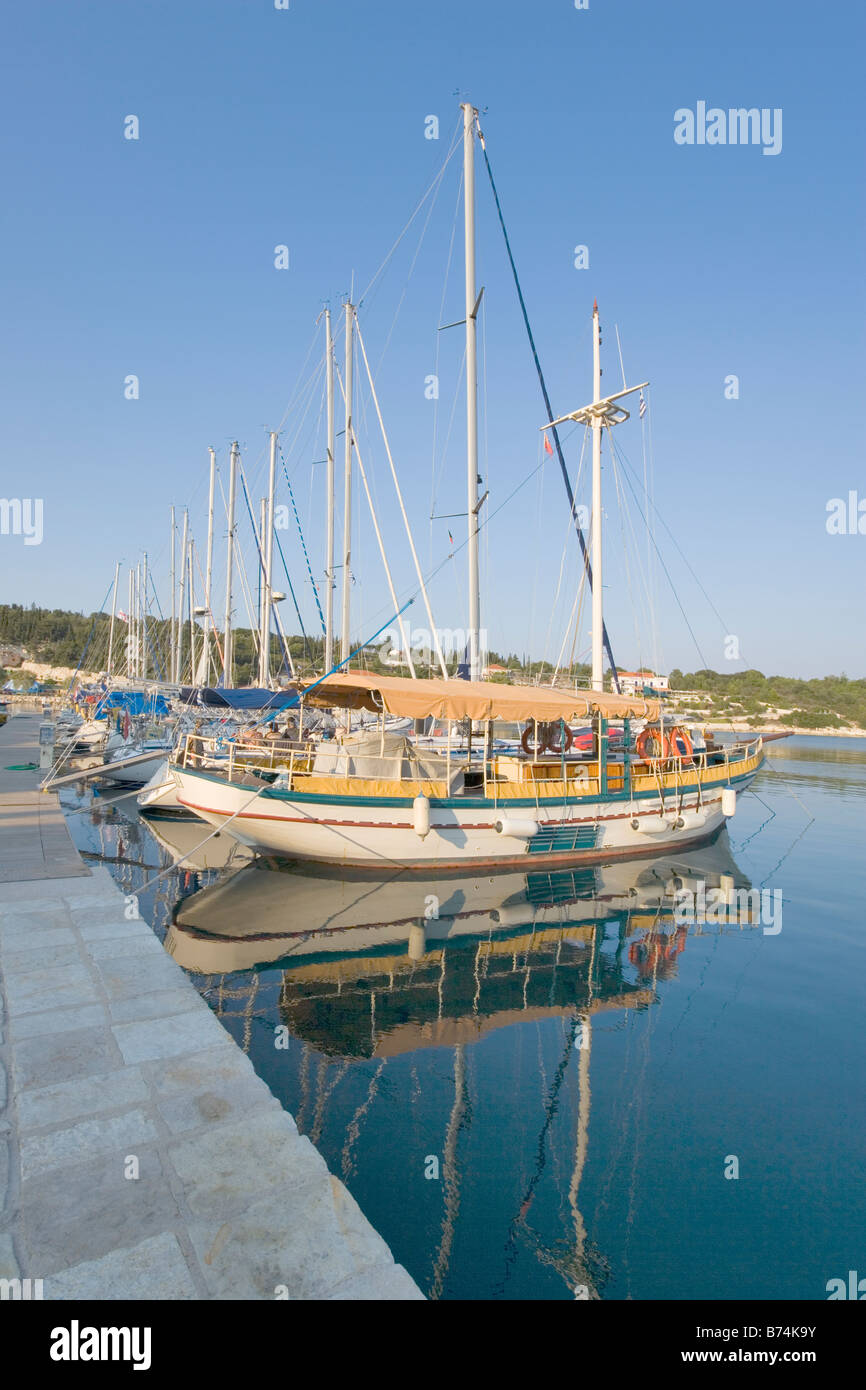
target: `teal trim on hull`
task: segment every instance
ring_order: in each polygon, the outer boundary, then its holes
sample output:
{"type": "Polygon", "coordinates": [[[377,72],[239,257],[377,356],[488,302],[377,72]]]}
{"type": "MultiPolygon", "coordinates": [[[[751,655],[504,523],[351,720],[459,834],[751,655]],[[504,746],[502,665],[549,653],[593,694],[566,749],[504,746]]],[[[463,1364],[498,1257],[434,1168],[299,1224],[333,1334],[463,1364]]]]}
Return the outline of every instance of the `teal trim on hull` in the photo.
{"type": "MultiPolygon", "coordinates": [[[[556,807],[578,805],[582,807],[604,806],[658,799],[659,793],[657,787],[645,791],[611,794],[607,796],[577,800],[560,796],[497,799],[482,797],[465,797],[430,799],[430,809],[454,809],[503,811],[507,809],[535,807],[556,807]]],[[[414,797],[383,797],[343,796],[289,791],[268,787],[260,793],[263,800],[306,803],[346,807],[373,806],[412,810],[414,797]]],[[[763,759],[759,766],[748,773],[724,781],[720,778],[714,782],[701,784],[702,791],[707,792],[733,787],[754,777],[763,765],[763,759]]],[[[183,769],[201,780],[226,785],[224,778],[196,769],[183,769]]],[[[679,789],[689,795],[693,787],[679,789]]],[[[251,796],[254,789],[245,787],[237,789],[250,790],[251,796]]],[[[666,793],[675,794],[673,789],[666,789],[666,793]]]]}

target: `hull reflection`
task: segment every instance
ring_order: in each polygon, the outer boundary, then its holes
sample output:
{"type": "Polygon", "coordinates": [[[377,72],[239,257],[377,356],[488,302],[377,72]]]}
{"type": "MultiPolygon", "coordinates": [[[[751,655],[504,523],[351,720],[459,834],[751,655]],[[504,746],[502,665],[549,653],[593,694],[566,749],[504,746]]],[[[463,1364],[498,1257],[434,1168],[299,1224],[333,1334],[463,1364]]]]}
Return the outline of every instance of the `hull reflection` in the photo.
{"type": "Polygon", "coordinates": [[[687,932],[674,921],[674,893],[685,890],[749,887],[733,860],[725,834],[701,850],[569,872],[500,875],[441,881],[400,873],[386,883],[293,866],[266,867],[257,861],[179,903],[165,944],[178,963],[197,974],[225,976],[277,964],[283,969],[279,1012],[292,1031],[328,1055],[386,1057],[420,1048],[472,1042],[496,1029],[531,1020],[649,1005],[655,997],[655,981],[674,972],[687,932]]]}

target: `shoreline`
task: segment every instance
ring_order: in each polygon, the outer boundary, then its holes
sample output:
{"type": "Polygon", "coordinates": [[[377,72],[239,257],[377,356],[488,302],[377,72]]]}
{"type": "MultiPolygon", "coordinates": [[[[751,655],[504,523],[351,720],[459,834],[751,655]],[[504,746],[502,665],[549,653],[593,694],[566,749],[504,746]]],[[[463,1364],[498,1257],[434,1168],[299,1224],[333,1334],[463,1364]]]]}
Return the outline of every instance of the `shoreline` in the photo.
{"type": "Polygon", "coordinates": [[[709,733],[749,734],[755,737],[765,734],[785,732],[795,736],[853,738],[866,739],[866,729],[852,728],[839,729],[827,728],[815,729],[789,726],[778,724],[764,724],[759,730],[748,726],[729,723],[708,723],[704,726],[709,733]]]}

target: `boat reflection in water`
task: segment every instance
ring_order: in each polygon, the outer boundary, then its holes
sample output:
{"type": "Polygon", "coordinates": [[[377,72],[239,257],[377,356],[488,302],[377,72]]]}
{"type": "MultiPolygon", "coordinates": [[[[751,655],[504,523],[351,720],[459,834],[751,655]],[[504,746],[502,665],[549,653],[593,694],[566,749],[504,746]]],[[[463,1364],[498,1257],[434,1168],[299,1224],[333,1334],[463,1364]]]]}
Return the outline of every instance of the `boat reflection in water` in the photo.
{"type": "MultiPolygon", "coordinates": [[[[380,1129],[355,1194],[392,1248],[432,1297],[453,1296],[467,1275],[450,1269],[460,1203],[469,1232],[496,1216],[485,1208],[491,1194],[464,1193],[465,1138],[473,1111],[496,1115],[494,1148],[513,1152],[511,1214],[504,1226],[506,1270],[527,1242],[539,1262],[566,1282],[539,1296],[598,1298],[608,1277],[606,1263],[590,1241],[577,1199],[588,1152],[592,1032],[596,1015],[647,1009],[658,999],[658,984],[674,976],[689,933],[719,931],[719,927],[679,922],[675,894],[719,889],[732,903],[724,931],[745,930],[752,918],[749,884],[733,861],[725,830],[712,844],[696,850],[570,872],[514,873],[441,880],[400,873],[385,882],[308,866],[253,862],[178,903],[165,945],[183,968],[222,982],[206,992],[228,1022],[241,1019],[245,988],[253,996],[260,978],[269,977],[276,993],[270,1010],[259,993],[256,1012],[286,1029],[303,1051],[277,1065],[272,1031],[263,1028],[260,1053],[247,1021],[243,1035],[263,1073],[331,1164],[352,1180],[361,1125],[377,1127],[369,1111],[384,1066],[395,1066],[386,1128],[380,1129]],[[389,1189],[395,1173],[420,1164],[413,1127],[424,1112],[424,1135],[438,1134],[442,1169],[441,1229],[434,1238],[410,1230],[417,1214],[389,1189]],[[557,1224],[568,1228],[554,1240],[534,1234],[531,1223],[546,1147],[559,1142],[567,1152],[554,1166],[559,1191],[557,1224]],[[537,1072],[521,1064],[524,1076],[506,1085],[501,1063],[512,1033],[556,1055],[537,1072]],[[430,1071],[420,1061],[438,1048],[453,1051],[453,1089],[430,1071]],[[336,1099],[335,1086],[360,1066],[367,1098],[336,1099]],[[402,1159],[386,1176],[387,1201],[382,1195],[382,1164],[373,1156],[382,1142],[402,1159]],[[319,1056],[319,1096],[314,1103],[308,1093],[311,1051],[319,1056]],[[526,1112],[538,1106],[540,1084],[542,1108],[533,1139],[526,1135],[526,1112]],[[481,1039],[499,1050],[469,1064],[481,1039]],[[538,1074],[534,1103],[524,1088],[538,1074]]],[[[472,1296],[516,1296],[507,1279],[472,1296]]],[[[437,1146],[425,1137],[421,1158],[437,1146]]],[[[472,1275],[485,1287],[476,1259],[472,1275]]]]}
{"type": "MultiPolygon", "coordinates": [[[[438,880],[398,871],[388,880],[344,873],[332,868],[258,859],[178,902],[165,947],[185,969],[204,974],[230,974],[266,965],[282,964],[291,980],[318,980],[344,984],[357,975],[396,976],[406,973],[416,978],[423,965],[440,964],[451,947],[475,945],[510,962],[517,953],[547,954],[552,948],[558,965],[564,964],[560,948],[568,941],[579,949],[592,941],[596,928],[615,918],[643,941],[669,935],[674,924],[675,893],[723,887],[735,890],[750,886],[735,865],[724,830],[712,845],[681,854],[570,871],[531,873],[502,872],[488,876],[438,880]]],[[[632,952],[632,960],[645,975],[647,954],[632,952]]],[[[476,1002],[471,1013],[480,1026],[482,1011],[476,1002]]],[[[357,1055],[370,1055],[363,1046],[357,1055]]]]}
{"type": "Polygon", "coordinates": [[[223,832],[209,832],[202,822],[177,818],[148,818],[146,822],[147,830],[161,848],[169,854],[173,860],[187,870],[199,873],[241,866],[250,862],[254,857],[252,852],[223,832]]]}

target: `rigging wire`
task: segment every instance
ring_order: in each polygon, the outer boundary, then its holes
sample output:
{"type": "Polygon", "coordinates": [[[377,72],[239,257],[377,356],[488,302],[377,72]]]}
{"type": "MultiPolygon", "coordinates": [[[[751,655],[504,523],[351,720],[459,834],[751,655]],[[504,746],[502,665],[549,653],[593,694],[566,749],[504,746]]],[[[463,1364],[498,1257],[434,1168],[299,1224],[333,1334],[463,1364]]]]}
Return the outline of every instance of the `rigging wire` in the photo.
{"type": "MultiPolygon", "coordinates": [[[[526,330],[545,404],[575,527],[577,537],[590,584],[592,584],[592,568],[583,533],[576,510],[574,498],[560,442],[557,428],[553,423],[554,417],[520,284],[488,155],[484,138],[476,117],[476,124],[500,224],[526,330]]],[[[617,671],[607,630],[603,624],[603,640],[616,692],[621,693],[617,671]]]]}
{"type": "MultiPolygon", "coordinates": [[[[724,631],[728,632],[729,628],[715,606],[678,542],[675,535],[667,524],[663,514],[650,498],[650,504],[656,517],[661,521],[682,560],[697,584],[701,592],[724,631]]],[[[661,559],[659,548],[653,536],[645,515],[641,512],[657,558],[661,559]]],[[[622,450],[618,449],[619,458],[626,472],[635,476],[626,456],[622,450]]]]}
{"type": "Polygon", "coordinates": [[[638,657],[638,670],[644,670],[644,659],[641,635],[638,619],[637,605],[632,578],[628,544],[626,539],[625,526],[629,524],[635,549],[635,555],[638,572],[643,582],[648,602],[649,596],[641,567],[639,550],[631,516],[627,509],[626,497],[621,485],[620,470],[617,464],[616,456],[612,454],[613,474],[619,509],[620,528],[627,585],[635,632],[635,644],[638,657]]]}
{"type": "Polygon", "coordinates": [[[318,613],[320,618],[323,636],[326,632],[325,618],[322,610],[306,544],[303,531],[295,502],[294,494],[287,470],[282,448],[279,448],[280,456],[298,531],[318,613]]]}
{"type": "Polygon", "coordinates": [[[463,120],[461,115],[458,121],[452,143],[441,166],[419,201],[414,210],[376,272],[356,303],[359,308],[369,296],[374,286],[380,278],[431,192],[443,176],[448,164],[459,146],[462,130],[463,120]]]}
{"type": "Polygon", "coordinates": [[[444,317],[444,309],[450,275],[463,183],[462,171],[458,185],[448,253],[435,335],[434,374],[437,385],[434,401],[431,459],[430,551],[429,560],[432,564],[433,526],[433,515],[435,509],[437,485],[436,478],[436,460],[438,433],[439,405],[439,396],[441,328],[444,317]]]}
{"type": "Polygon", "coordinates": [[[447,164],[443,165],[435,185],[427,213],[409,269],[378,361],[376,365],[376,375],[378,375],[385,357],[415,269],[436,204],[447,164]]]}
{"type": "MultiPolygon", "coordinates": [[[[672,578],[668,570],[655,539],[652,538],[655,552],[670,586],[685,623],[694,643],[704,669],[709,669],[699,643],[689,621],[672,578]]],[[[624,468],[623,475],[631,489],[639,512],[646,525],[646,518],[641,508],[635,491],[628,474],[624,468]]],[[[607,426],[610,447],[613,454],[616,447],[613,442],[611,428],[607,426]]]]}
{"type": "MultiPolygon", "coordinates": [[[[544,651],[548,649],[552,637],[553,623],[568,559],[571,552],[568,546],[568,540],[571,530],[571,518],[567,522],[561,556],[559,575],[556,590],[550,608],[550,613],[544,651]]],[[[585,427],[574,486],[575,495],[577,495],[580,482],[589,430],[585,427]]],[[[574,616],[574,605],[563,636],[560,654],[560,659],[571,630],[571,623],[574,616]]],[[[578,595],[582,592],[585,569],[582,569],[577,588],[578,595]]],[[[558,674],[559,658],[551,678],[551,685],[558,674]]]]}

